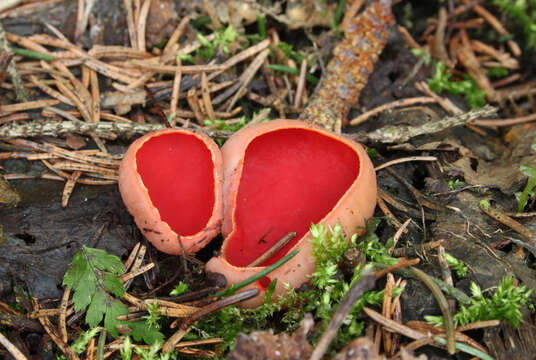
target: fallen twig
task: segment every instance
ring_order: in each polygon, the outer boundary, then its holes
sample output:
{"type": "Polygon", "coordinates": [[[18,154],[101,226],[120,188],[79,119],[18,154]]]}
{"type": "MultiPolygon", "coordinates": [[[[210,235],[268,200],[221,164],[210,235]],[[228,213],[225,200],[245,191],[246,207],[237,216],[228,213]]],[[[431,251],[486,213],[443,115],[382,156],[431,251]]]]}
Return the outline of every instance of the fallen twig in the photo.
{"type": "MultiPolygon", "coordinates": [[[[406,142],[415,137],[422,135],[429,135],[437,133],[447,129],[470,123],[479,118],[492,116],[496,114],[497,108],[487,105],[481,109],[474,110],[454,116],[443,118],[437,121],[432,121],[419,126],[393,125],[383,127],[368,133],[359,132],[351,137],[360,142],[371,143],[401,143],[406,142]]],[[[1,135],[1,127],[0,132],[1,135]]]]}
{"type": "MultiPolygon", "coordinates": [[[[98,136],[104,136],[112,134],[117,137],[128,137],[135,134],[143,134],[160,129],[164,128],[164,124],[154,124],[127,122],[95,122],[89,123],[81,121],[46,122],[44,123],[33,121],[20,124],[16,123],[8,123],[0,126],[0,138],[5,139],[10,139],[20,137],[47,136],[52,136],[56,137],[70,133],[77,133],[86,135],[93,131],[98,136]]],[[[210,136],[222,138],[227,138],[230,134],[229,132],[216,130],[204,129],[195,129],[210,136]]]]}

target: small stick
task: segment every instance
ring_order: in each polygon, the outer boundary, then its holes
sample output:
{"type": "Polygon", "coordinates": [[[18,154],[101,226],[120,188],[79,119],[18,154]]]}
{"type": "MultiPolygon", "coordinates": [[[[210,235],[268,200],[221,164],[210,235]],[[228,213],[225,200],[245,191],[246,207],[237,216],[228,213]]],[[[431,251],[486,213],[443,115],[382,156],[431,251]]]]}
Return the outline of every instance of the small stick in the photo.
{"type": "Polygon", "coordinates": [[[399,228],[403,225],[400,222],[391,211],[387,206],[382,197],[378,197],[377,200],[377,204],[378,206],[387,218],[392,221],[394,225],[398,228],[399,228]]]}
{"type": "Polygon", "coordinates": [[[481,210],[491,217],[497,221],[507,226],[522,236],[532,247],[536,247],[536,242],[531,231],[526,227],[522,224],[503,213],[495,209],[493,209],[487,201],[481,201],[479,206],[481,210]]]}
{"type": "Polygon", "coordinates": [[[176,126],[176,114],[178,105],[179,95],[182,78],[182,71],[180,70],[182,66],[181,58],[178,55],[176,58],[176,65],[180,69],[175,72],[174,77],[171,96],[170,107],[170,117],[169,121],[170,121],[172,126],[176,126]]]}
{"type": "Polygon", "coordinates": [[[19,36],[11,33],[6,33],[6,39],[11,42],[15,43],[25,48],[36,52],[45,54],[50,55],[55,55],[50,52],[49,53],[48,49],[41,45],[32,41],[32,40],[26,37],[19,36]]]}
{"type": "Polygon", "coordinates": [[[208,82],[207,77],[205,72],[203,72],[201,76],[201,81],[202,97],[205,108],[205,112],[208,116],[209,119],[213,121],[216,119],[213,106],[211,101],[210,94],[208,86],[208,82]]]}
{"type": "Polygon", "coordinates": [[[398,228],[393,238],[393,245],[392,247],[388,249],[388,253],[391,255],[396,246],[399,239],[403,233],[407,233],[407,231],[406,229],[411,221],[411,218],[409,218],[398,228]]]}
{"type": "Polygon", "coordinates": [[[5,105],[0,106],[0,116],[3,116],[13,112],[23,111],[51,106],[56,105],[60,103],[60,101],[55,99],[46,99],[48,100],[43,100],[29,101],[15,104],[5,105]]]}
{"type": "Polygon", "coordinates": [[[306,59],[303,59],[300,68],[300,75],[298,81],[295,100],[294,105],[294,107],[298,109],[300,107],[301,103],[301,99],[302,99],[305,88],[306,77],[307,69],[307,63],[306,59]]]}
{"type": "Polygon", "coordinates": [[[461,326],[457,328],[457,331],[461,332],[484,328],[487,327],[492,327],[499,326],[501,322],[500,320],[488,320],[486,321],[481,321],[468,324],[465,326],[461,327],[461,326]]]}
{"type": "Polygon", "coordinates": [[[127,12],[126,16],[129,36],[130,43],[132,48],[136,50],[138,50],[138,43],[136,30],[133,12],[132,4],[132,0],[124,0],[124,5],[127,12]]]}
{"type": "Polygon", "coordinates": [[[69,199],[74,189],[76,182],[81,175],[83,173],[79,170],[75,170],[72,174],[66,181],[62,195],[62,199],[61,204],[63,208],[67,207],[69,199]]]}
{"type": "Polygon", "coordinates": [[[145,265],[131,271],[120,276],[121,281],[125,282],[129,280],[150,270],[155,267],[155,263],[150,263],[145,265]]]}
{"type": "Polygon", "coordinates": [[[349,124],[353,126],[360,124],[366,121],[373,116],[387,110],[392,110],[397,108],[411,106],[417,104],[421,104],[434,103],[438,101],[438,100],[432,97],[422,96],[423,97],[418,97],[402,99],[394,101],[390,103],[379,106],[366,112],[351,120],[350,120],[349,124]]]}
{"type": "Polygon", "coordinates": [[[98,81],[98,75],[93,69],[89,70],[90,76],[91,89],[92,101],[92,106],[91,110],[92,116],[91,115],[92,122],[96,122],[100,121],[101,112],[100,99],[100,91],[98,81]]]}
{"type": "Polygon", "coordinates": [[[504,119],[490,120],[485,119],[483,120],[473,120],[472,124],[485,127],[505,127],[517,125],[536,121],[536,114],[531,114],[526,116],[513,118],[504,119]]]}
{"type": "Polygon", "coordinates": [[[14,345],[10,342],[8,338],[3,335],[1,331],[0,333],[0,344],[7,349],[10,354],[17,360],[27,360],[27,357],[14,345]]]}
{"type": "Polygon", "coordinates": [[[187,329],[183,329],[181,326],[178,331],[173,334],[164,344],[162,348],[162,352],[165,353],[170,352],[183,337],[188,334],[192,327],[188,327],[187,329]]]}
{"type": "Polygon", "coordinates": [[[172,46],[177,43],[184,31],[184,30],[189,23],[190,19],[189,16],[185,16],[180,22],[179,24],[173,33],[170,37],[163,51],[164,54],[170,51],[172,46]]]}
{"type": "Polygon", "coordinates": [[[180,69],[176,66],[172,65],[165,65],[151,62],[151,63],[141,60],[132,60],[128,63],[133,65],[142,69],[150,70],[157,73],[165,73],[174,74],[177,70],[181,70],[185,74],[197,74],[203,72],[214,72],[222,70],[222,65],[215,64],[197,65],[183,65],[180,69]]]}
{"type": "MultiPolygon", "coordinates": [[[[485,19],[499,34],[506,37],[510,35],[509,33],[498,19],[481,5],[476,4],[472,9],[474,11],[485,19]]],[[[507,44],[513,54],[517,57],[521,56],[522,52],[519,46],[515,41],[511,40],[507,40],[507,44]]],[[[468,3],[469,0],[463,0],[464,3],[468,3]]]]}
{"type": "Polygon", "coordinates": [[[200,107],[198,102],[198,98],[194,89],[190,89],[187,93],[187,101],[191,109],[194,113],[196,119],[199,124],[202,125],[203,119],[203,118],[200,107]]]}
{"type": "MultiPolygon", "coordinates": [[[[138,252],[137,252],[135,260],[130,270],[130,272],[132,272],[136,271],[140,268],[146,253],[146,247],[145,245],[141,245],[138,252]]],[[[125,291],[129,288],[132,281],[133,280],[126,280],[124,284],[125,291]]]]}
{"type": "Polygon", "coordinates": [[[287,244],[296,236],[296,232],[290,232],[282,238],[276,243],[267,251],[265,252],[260,256],[248,265],[246,266],[249,267],[255,267],[260,265],[266,261],[270,258],[282,248],[287,244]]]}
{"type": "Polygon", "coordinates": [[[416,265],[420,262],[420,258],[416,258],[414,259],[406,259],[396,264],[386,267],[380,271],[376,272],[376,279],[378,279],[391,272],[404,268],[416,265]]]}
{"type": "Polygon", "coordinates": [[[230,111],[234,106],[240,97],[244,95],[247,86],[250,83],[257,72],[261,67],[271,50],[265,49],[258,54],[253,60],[247,68],[245,72],[240,76],[240,80],[241,86],[233,97],[231,101],[227,107],[226,111],[230,111]]]}
{"type": "Polygon", "coordinates": [[[88,344],[86,352],[86,360],[94,360],[95,358],[95,338],[92,338],[88,344]]]}
{"type": "Polygon", "coordinates": [[[408,157],[397,159],[390,161],[378,166],[373,170],[378,171],[387,167],[398,164],[407,162],[418,161],[437,161],[437,157],[433,156],[412,156],[408,157]]]}
{"type": "MultiPolygon", "coordinates": [[[[391,313],[394,308],[392,295],[394,286],[394,277],[392,273],[388,273],[385,287],[383,300],[382,307],[382,315],[388,319],[391,319],[391,313]]],[[[383,346],[386,353],[390,354],[394,353],[392,338],[392,334],[385,329],[381,329],[382,336],[383,340],[383,346]]]]}
{"type": "Polygon", "coordinates": [[[58,161],[52,165],[54,169],[67,170],[78,170],[86,172],[92,172],[100,174],[107,178],[113,178],[117,177],[117,170],[105,168],[103,167],[86,164],[82,164],[74,162],[68,161],[58,161]]]}
{"type": "MultiPolygon", "coordinates": [[[[70,360],[79,360],[78,356],[67,343],[62,340],[52,329],[52,325],[48,317],[40,317],[38,318],[46,332],[54,342],[61,350],[70,360]]],[[[39,304],[36,299],[32,299],[35,311],[39,310],[39,304]]]]}
{"type": "Polygon", "coordinates": [[[127,273],[132,265],[136,257],[138,252],[141,245],[141,242],[138,242],[134,247],[131,252],[129,256],[125,262],[124,266],[125,268],[125,272],[123,273],[127,273]]]}
{"type": "Polygon", "coordinates": [[[378,323],[382,325],[391,331],[401,334],[412,339],[416,339],[416,340],[429,338],[428,335],[412,329],[409,327],[392,320],[386,318],[377,312],[367,307],[364,307],[363,310],[371,319],[378,323]]]}
{"type": "Polygon", "coordinates": [[[145,0],[141,7],[139,15],[137,27],[138,50],[146,51],[146,42],[145,38],[146,34],[146,25],[149,11],[151,4],[151,0],[145,0]]]}
{"type": "Polygon", "coordinates": [[[85,105],[75,93],[68,87],[62,83],[56,80],[55,84],[56,86],[64,96],[68,97],[75,105],[78,109],[82,117],[85,121],[89,122],[91,121],[91,117],[89,111],[86,107],[85,105]]]}
{"type": "Polygon", "coordinates": [[[57,91],[53,89],[39,80],[38,78],[33,75],[29,76],[30,81],[34,84],[42,91],[53,98],[57,99],[66,104],[74,107],[74,103],[68,98],[57,91]]]}
{"type": "Polygon", "coordinates": [[[436,31],[436,33],[434,37],[433,48],[435,50],[436,54],[443,63],[448,67],[450,67],[451,61],[447,53],[445,46],[445,35],[447,24],[447,11],[445,7],[440,7],[438,17],[438,21],[436,31]]]}
{"type": "MultiPolygon", "coordinates": [[[[407,281],[399,278],[395,285],[402,290],[393,300],[392,305],[393,312],[392,310],[392,319],[402,324],[402,315],[400,299],[402,293],[406,286],[407,281]]],[[[392,337],[392,352],[394,352],[399,346],[401,335],[394,333],[392,337]]]]}
{"type": "Polygon", "coordinates": [[[242,291],[235,294],[222,299],[216,301],[200,309],[187,318],[181,325],[181,328],[189,327],[194,323],[205,316],[220,310],[230,305],[253,298],[259,294],[259,289],[255,288],[242,291]]]}
{"type": "Polygon", "coordinates": [[[78,0],[77,13],[76,20],[76,24],[75,28],[74,37],[75,42],[78,42],[78,40],[83,33],[84,29],[82,28],[85,9],[85,0],[78,0]]]}
{"type": "Polygon", "coordinates": [[[66,325],[66,316],[70,293],[70,289],[69,287],[65,287],[62,299],[61,300],[60,306],[59,323],[58,325],[61,336],[63,341],[66,343],[68,342],[68,337],[66,325]]]}

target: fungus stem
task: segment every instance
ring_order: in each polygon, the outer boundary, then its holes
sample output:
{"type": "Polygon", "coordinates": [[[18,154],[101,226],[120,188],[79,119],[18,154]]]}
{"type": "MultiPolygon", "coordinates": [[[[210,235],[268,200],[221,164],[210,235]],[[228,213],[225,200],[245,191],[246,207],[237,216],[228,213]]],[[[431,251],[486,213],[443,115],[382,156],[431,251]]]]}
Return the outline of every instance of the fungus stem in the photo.
{"type": "Polygon", "coordinates": [[[290,232],[282,238],[267,251],[260,256],[255,260],[248,265],[246,266],[249,267],[255,267],[260,265],[270,258],[278,251],[294,238],[296,236],[296,232],[290,232]]]}
{"type": "Polygon", "coordinates": [[[279,260],[275,263],[267,267],[256,274],[236,284],[231,285],[230,287],[215,294],[214,296],[219,297],[227,296],[234,294],[235,291],[240,289],[262,278],[278,268],[287,262],[291,259],[296,255],[297,255],[300,249],[296,249],[279,260]]]}

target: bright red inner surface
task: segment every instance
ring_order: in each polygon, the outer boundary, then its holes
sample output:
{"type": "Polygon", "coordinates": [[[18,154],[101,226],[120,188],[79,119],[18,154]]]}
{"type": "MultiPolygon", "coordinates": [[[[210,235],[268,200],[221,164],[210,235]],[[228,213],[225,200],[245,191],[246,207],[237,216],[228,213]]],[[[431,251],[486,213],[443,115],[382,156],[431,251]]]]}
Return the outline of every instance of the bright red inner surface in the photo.
{"type": "Polygon", "coordinates": [[[181,133],[167,133],[150,138],[136,153],[137,169],[145,186],[148,190],[153,205],[159,210],[161,218],[179,235],[184,236],[196,234],[205,227],[212,214],[215,200],[214,185],[214,165],[212,161],[211,154],[205,143],[193,135],[181,133]]]}
{"type": "Polygon", "coordinates": [[[225,256],[230,263],[236,266],[247,266],[290,232],[297,232],[296,237],[262,265],[266,266],[279,260],[308,231],[311,224],[319,222],[333,207],[357,177],[359,170],[358,154],[348,145],[317,132],[305,129],[282,129],[259,136],[250,143],[246,150],[242,174],[238,191],[234,216],[235,228],[232,238],[228,240],[225,256]]]}

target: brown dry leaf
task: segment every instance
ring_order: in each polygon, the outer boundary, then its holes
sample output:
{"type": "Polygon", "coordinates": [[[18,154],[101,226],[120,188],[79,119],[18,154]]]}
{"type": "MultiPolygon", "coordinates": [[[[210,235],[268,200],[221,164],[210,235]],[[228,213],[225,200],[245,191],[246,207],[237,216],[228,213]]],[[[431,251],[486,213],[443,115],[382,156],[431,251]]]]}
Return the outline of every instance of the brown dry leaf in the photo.
{"type": "Polygon", "coordinates": [[[230,24],[236,29],[240,28],[244,25],[250,24],[256,21],[258,12],[252,5],[246,1],[234,1],[230,2],[226,0],[216,0],[211,3],[215,10],[215,14],[221,22],[230,24]]]}
{"type": "Polygon", "coordinates": [[[309,359],[312,353],[313,349],[305,337],[314,324],[311,314],[307,314],[300,324],[300,328],[291,336],[286,333],[273,334],[273,330],[252,332],[250,335],[239,333],[236,339],[235,347],[229,354],[227,360],[248,360],[252,359],[261,360],[278,360],[282,359],[295,360],[305,360],[309,359]]]}
{"type": "Polygon", "coordinates": [[[374,344],[369,338],[365,337],[361,337],[356,339],[349,344],[334,357],[333,360],[382,360],[386,358],[378,354],[376,350],[376,346],[374,344]]]}
{"type": "Polygon", "coordinates": [[[66,135],[66,145],[72,149],[74,150],[78,150],[86,146],[87,143],[85,139],[81,136],[69,133],[67,134],[66,135]]]}
{"type": "Polygon", "coordinates": [[[336,4],[329,4],[308,0],[302,1],[296,0],[292,0],[288,2],[286,9],[286,15],[290,21],[288,25],[289,29],[303,28],[301,27],[310,28],[316,26],[330,26],[335,13],[336,4]]]}
{"type": "Polygon", "coordinates": [[[497,160],[492,162],[487,162],[483,160],[473,160],[467,157],[463,157],[453,163],[446,165],[445,169],[462,173],[466,183],[470,185],[476,185],[496,187],[506,194],[511,195],[520,190],[523,184],[526,180],[526,176],[520,172],[519,167],[520,164],[536,167],[536,153],[519,158],[515,158],[511,157],[497,160]]]}
{"type": "Polygon", "coordinates": [[[173,0],[152,0],[147,20],[146,35],[146,39],[147,47],[150,48],[161,43],[170,37],[179,21],[178,17],[178,13],[175,9],[175,5],[173,0]]]}

